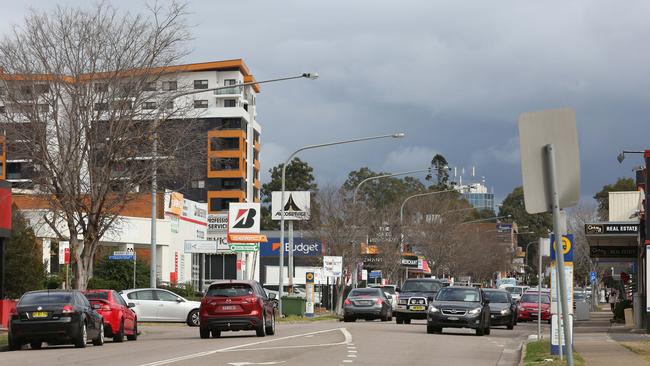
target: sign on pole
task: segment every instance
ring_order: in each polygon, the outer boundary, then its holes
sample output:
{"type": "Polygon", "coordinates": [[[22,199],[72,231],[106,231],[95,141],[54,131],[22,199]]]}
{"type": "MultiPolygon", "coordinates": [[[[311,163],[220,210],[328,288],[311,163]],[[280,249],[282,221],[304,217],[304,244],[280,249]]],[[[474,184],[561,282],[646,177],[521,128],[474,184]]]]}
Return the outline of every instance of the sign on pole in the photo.
{"type": "Polygon", "coordinates": [[[229,246],[226,244],[220,244],[216,241],[212,240],[185,240],[184,245],[184,253],[188,254],[192,253],[207,254],[213,254],[227,252],[229,251],[229,246]]]}
{"type": "Polygon", "coordinates": [[[260,234],[260,228],[261,216],[260,203],[230,203],[228,215],[228,243],[257,243],[266,241],[266,236],[260,234]]]}
{"type": "Polygon", "coordinates": [[[315,303],[314,294],[314,290],[315,272],[306,272],[305,277],[305,283],[306,285],[305,289],[306,297],[306,307],[305,316],[310,317],[314,317],[314,301],[315,303]]]}
{"type": "Polygon", "coordinates": [[[597,280],[597,273],[593,271],[591,271],[590,274],[590,283],[594,284],[597,280]]]}
{"type": "Polygon", "coordinates": [[[245,244],[231,244],[229,245],[230,251],[235,252],[257,252],[259,249],[259,244],[257,243],[247,243],[245,244]]]}
{"type": "Polygon", "coordinates": [[[323,256],[323,276],[328,277],[340,277],[342,274],[342,265],[343,261],[341,256],[323,256]]]}
{"type": "Polygon", "coordinates": [[[272,194],[272,220],[281,220],[281,212],[284,207],[284,220],[309,220],[310,216],[310,191],[284,191],[285,200],[281,204],[281,191],[274,191],[272,194]]]}
{"type": "Polygon", "coordinates": [[[228,243],[227,239],[228,225],[228,214],[208,214],[207,219],[207,230],[206,235],[208,240],[216,241],[220,245],[227,245],[228,243]]]}
{"type": "Polygon", "coordinates": [[[555,150],[556,162],[557,190],[560,208],[570,207],[576,205],[580,198],[580,165],[575,112],[569,108],[525,113],[520,115],[518,119],[521,162],[525,207],[527,212],[532,214],[551,211],[551,191],[547,177],[545,150],[547,145],[552,144],[555,150]]]}
{"type": "Polygon", "coordinates": [[[59,264],[63,265],[71,263],[70,262],[70,243],[67,241],[60,241],[59,244],[59,264]]]}

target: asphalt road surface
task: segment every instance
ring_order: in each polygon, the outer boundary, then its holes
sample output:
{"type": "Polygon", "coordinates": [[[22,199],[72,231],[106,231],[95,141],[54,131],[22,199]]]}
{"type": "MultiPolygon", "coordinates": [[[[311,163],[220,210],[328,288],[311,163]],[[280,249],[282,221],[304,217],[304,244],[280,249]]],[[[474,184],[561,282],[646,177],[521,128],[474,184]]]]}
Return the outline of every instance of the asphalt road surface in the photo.
{"type": "MultiPolygon", "coordinates": [[[[445,329],[443,334],[427,335],[425,321],[415,321],[409,325],[398,325],[394,322],[362,321],[347,323],[332,321],[278,325],[276,335],[259,338],[252,332],[223,332],[221,338],[199,339],[198,329],[179,324],[141,326],[142,333],[137,341],[126,341],[120,344],[109,340],[101,347],[89,344],[86,349],[77,349],[72,346],[45,347],[40,350],[31,350],[27,345],[22,351],[0,352],[0,365],[67,365],[117,365],[124,366],[193,365],[229,365],[236,366],[259,365],[308,365],[312,366],[329,365],[455,365],[516,365],[519,359],[521,345],[528,335],[536,333],[536,323],[521,323],[512,330],[493,328],[490,336],[477,337],[470,329],[445,329]]],[[[548,326],[544,325],[543,334],[549,334],[548,326]]]]}

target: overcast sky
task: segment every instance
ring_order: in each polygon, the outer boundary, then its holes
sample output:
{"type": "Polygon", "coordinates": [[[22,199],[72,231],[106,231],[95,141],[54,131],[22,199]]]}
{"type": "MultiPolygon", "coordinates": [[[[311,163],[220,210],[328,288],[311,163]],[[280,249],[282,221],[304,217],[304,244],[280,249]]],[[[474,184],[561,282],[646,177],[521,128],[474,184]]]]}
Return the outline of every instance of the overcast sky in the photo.
{"type": "MultiPolygon", "coordinates": [[[[316,70],[322,77],[315,81],[300,80],[263,86],[258,102],[258,119],[263,128],[262,149],[263,180],[268,179],[268,169],[284,160],[291,151],[303,145],[401,131],[406,132],[406,139],[369,142],[312,151],[300,155],[314,167],[319,185],[342,183],[348,172],[363,166],[393,172],[427,167],[434,153],[444,154],[452,166],[465,167],[468,173],[474,164],[500,200],[521,183],[517,118],[521,112],[569,106],[576,109],[582,165],[582,196],[587,199],[603,186],[621,176],[633,176],[632,168],[642,163],[640,156],[629,156],[622,166],[615,161],[619,150],[650,148],[650,21],[650,2],[644,1],[412,1],[303,1],[196,0],[189,2],[194,39],[188,62],[243,58],[258,80],[316,70]]],[[[6,34],[12,23],[20,22],[29,7],[50,8],[55,1],[35,1],[3,1],[0,17],[0,33],[6,34]]],[[[115,0],[113,4],[136,12],[142,10],[142,2],[115,0]]],[[[83,0],[62,1],[58,4],[86,4],[83,0]]]]}

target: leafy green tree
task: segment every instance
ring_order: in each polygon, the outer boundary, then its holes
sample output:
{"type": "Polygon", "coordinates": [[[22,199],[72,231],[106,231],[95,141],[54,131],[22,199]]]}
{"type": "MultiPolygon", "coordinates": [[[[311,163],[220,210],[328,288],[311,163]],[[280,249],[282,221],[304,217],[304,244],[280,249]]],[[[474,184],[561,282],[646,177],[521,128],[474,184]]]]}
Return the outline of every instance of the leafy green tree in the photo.
{"type": "MultiPolygon", "coordinates": [[[[133,288],[133,262],[129,260],[108,261],[108,256],[103,256],[97,263],[94,270],[93,277],[89,280],[88,289],[112,289],[119,291],[126,289],[133,288]]],[[[149,287],[149,265],[140,260],[136,260],[136,288],[149,287]]]]}
{"type": "Polygon", "coordinates": [[[24,293],[28,291],[42,289],[45,284],[46,275],[45,266],[42,261],[42,248],[38,243],[34,233],[16,206],[12,206],[12,228],[11,237],[5,241],[6,245],[6,253],[5,288],[7,297],[17,299],[24,293]]]}
{"type": "MultiPolygon", "coordinates": [[[[313,173],[313,169],[308,163],[303,161],[299,158],[295,157],[286,168],[285,185],[285,191],[311,191],[311,213],[312,219],[305,222],[299,222],[299,225],[304,225],[308,226],[316,220],[318,216],[318,208],[314,197],[318,189],[313,173]]],[[[262,185],[261,194],[262,202],[267,204],[262,206],[262,219],[261,224],[262,230],[275,230],[279,229],[279,221],[272,220],[269,204],[271,203],[273,191],[281,191],[281,187],[282,169],[284,165],[282,163],[268,170],[271,174],[271,180],[262,185]]]]}
{"type": "Polygon", "coordinates": [[[431,164],[432,170],[432,174],[427,175],[426,180],[433,180],[435,174],[435,184],[436,190],[441,190],[446,189],[449,183],[449,168],[448,163],[445,157],[440,154],[436,154],[432,159],[431,164]]]}
{"type": "MultiPolygon", "coordinates": [[[[527,234],[518,236],[518,241],[521,246],[525,248],[526,244],[533,241],[537,241],[541,237],[548,237],[549,233],[552,229],[552,214],[548,212],[536,214],[530,214],[526,212],[524,201],[524,192],[522,187],[517,187],[507,196],[503,202],[499,212],[499,216],[511,215],[513,221],[517,223],[519,227],[526,227],[520,231],[527,232],[532,232],[532,234],[527,234]]],[[[537,245],[530,245],[531,253],[528,258],[534,258],[533,253],[537,253],[537,245]]]]}
{"type": "MultiPolygon", "coordinates": [[[[396,177],[389,177],[370,180],[364,183],[359,189],[356,196],[357,202],[363,202],[369,207],[374,210],[381,210],[392,206],[401,204],[402,200],[408,196],[417,193],[426,191],[425,186],[416,178],[407,176],[401,179],[396,177]]],[[[385,172],[374,172],[367,167],[363,167],[358,170],[350,172],[342,187],[344,191],[348,192],[351,199],[358,184],[364,180],[371,177],[390,174],[385,172]]]]}
{"type": "Polygon", "coordinates": [[[636,185],[634,179],[630,178],[618,178],[616,182],[612,184],[605,185],[601,190],[594,195],[594,199],[598,202],[598,215],[601,220],[608,220],[609,210],[609,192],[626,191],[637,191],[636,185]]]}

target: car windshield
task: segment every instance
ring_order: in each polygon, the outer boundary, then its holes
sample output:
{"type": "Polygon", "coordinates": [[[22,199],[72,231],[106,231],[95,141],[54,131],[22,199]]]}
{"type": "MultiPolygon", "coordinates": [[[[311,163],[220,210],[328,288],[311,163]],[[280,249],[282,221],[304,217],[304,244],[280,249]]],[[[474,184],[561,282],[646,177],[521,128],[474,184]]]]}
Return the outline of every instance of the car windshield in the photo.
{"type": "Polygon", "coordinates": [[[480,296],[479,292],[475,289],[468,289],[454,288],[446,287],[439,291],[436,300],[439,301],[455,301],[476,302],[480,302],[480,296]]]}
{"type": "Polygon", "coordinates": [[[586,297],[584,293],[580,292],[575,292],[574,295],[574,299],[579,300],[584,300],[586,297]]]}
{"type": "Polygon", "coordinates": [[[486,294],[491,303],[509,303],[508,296],[507,294],[503,292],[491,291],[485,291],[486,294]]]}
{"type": "Polygon", "coordinates": [[[210,297],[234,297],[252,295],[253,291],[252,287],[246,284],[235,284],[225,283],[223,284],[218,284],[210,286],[206,295],[210,297]]]}
{"type": "Polygon", "coordinates": [[[380,292],[379,289],[371,288],[368,288],[364,289],[355,289],[351,291],[348,297],[361,297],[376,296],[380,296],[380,292]]]}
{"type": "Polygon", "coordinates": [[[397,292],[395,292],[395,288],[391,286],[383,286],[378,288],[382,289],[381,290],[392,295],[393,295],[397,292]]]}
{"type": "Polygon", "coordinates": [[[407,292],[411,291],[412,292],[437,292],[442,287],[439,282],[431,281],[421,281],[415,280],[417,281],[406,281],[403,286],[402,291],[407,292]]]}
{"type": "Polygon", "coordinates": [[[108,292],[89,292],[84,294],[88,300],[108,300],[108,292]]]}
{"type": "MultiPolygon", "coordinates": [[[[538,295],[536,294],[524,294],[522,297],[521,302],[524,303],[537,303],[538,301],[538,295]]],[[[547,296],[542,295],[541,298],[541,303],[546,304],[550,304],[550,298],[547,296]]]]}
{"type": "Polygon", "coordinates": [[[64,304],[72,302],[72,293],[60,292],[39,292],[37,293],[28,293],[24,295],[20,301],[19,305],[30,305],[53,304],[64,304]]]}
{"type": "Polygon", "coordinates": [[[523,290],[522,288],[516,287],[506,287],[505,290],[510,293],[513,294],[519,295],[522,294],[523,290]]]}

